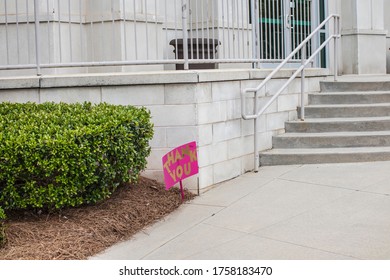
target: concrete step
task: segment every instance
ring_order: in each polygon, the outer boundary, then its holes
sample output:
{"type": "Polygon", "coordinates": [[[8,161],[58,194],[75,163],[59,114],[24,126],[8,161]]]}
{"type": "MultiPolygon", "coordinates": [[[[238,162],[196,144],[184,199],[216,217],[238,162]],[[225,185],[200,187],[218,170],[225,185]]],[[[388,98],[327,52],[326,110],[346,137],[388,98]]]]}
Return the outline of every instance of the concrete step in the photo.
{"type": "Polygon", "coordinates": [[[390,116],[388,117],[374,117],[352,118],[316,118],[312,119],[306,118],[305,121],[292,121],[286,122],[285,127],[287,133],[292,132],[306,132],[310,133],[323,132],[351,131],[379,131],[390,130],[390,116]]]}
{"type": "MultiPolygon", "coordinates": [[[[358,104],[324,105],[310,105],[305,107],[305,118],[343,118],[366,117],[373,117],[390,116],[390,103],[377,103],[373,104],[358,104]]],[[[300,115],[300,108],[298,108],[298,115],[300,115]]]]}
{"type": "Polygon", "coordinates": [[[273,137],[273,148],[279,149],[319,148],[331,148],[354,147],[379,147],[390,146],[390,131],[372,131],[370,132],[336,132],[314,133],[288,133],[273,137]]]}
{"type": "Polygon", "coordinates": [[[380,91],[376,92],[335,92],[321,93],[309,94],[308,99],[309,97],[309,104],[313,105],[320,104],[359,104],[382,103],[390,103],[390,92],[383,92],[380,91]]]}
{"type": "Polygon", "coordinates": [[[348,162],[357,162],[380,161],[386,161],[390,160],[390,147],[359,147],[357,148],[343,148],[303,149],[274,149],[260,153],[260,165],[264,166],[267,165],[278,165],[301,164],[333,163],[348,162]]]}
{"type": "Polygon", "coordinates": [[[390,81],[344,81],[334,82],[326,81],[322,81],[321,83],[320,81],[320,86],[321,92],[338,92],[359,91],[357,92],[366,91],[390,91],[390,81]]]}

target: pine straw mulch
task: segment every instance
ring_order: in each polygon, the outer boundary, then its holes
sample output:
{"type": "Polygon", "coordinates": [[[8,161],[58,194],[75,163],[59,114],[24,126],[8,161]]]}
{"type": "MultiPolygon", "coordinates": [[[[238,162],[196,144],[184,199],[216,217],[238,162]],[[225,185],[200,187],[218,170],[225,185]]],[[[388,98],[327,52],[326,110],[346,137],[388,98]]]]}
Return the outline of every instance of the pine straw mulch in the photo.
{"type": "MultiPolygon", "coordinates": [[[[180,193],[178,189],[165,190],[163,186],[155,181],[143,178],[136,184],[128,184],[120,188],[107,200],[96,205],[63,210],[59,213],[47,214],[29,212],[9,213],[6,223],[7,243],[0,251],[0,260],[76,260],[85,259],[98,253],[118,242],[128,239],[133,235],[147,226],[152,224],[177,208],[182,204],[180,193]]],[[[192,199],[194,195],[186,191],[186,200],[192,199]]]]}

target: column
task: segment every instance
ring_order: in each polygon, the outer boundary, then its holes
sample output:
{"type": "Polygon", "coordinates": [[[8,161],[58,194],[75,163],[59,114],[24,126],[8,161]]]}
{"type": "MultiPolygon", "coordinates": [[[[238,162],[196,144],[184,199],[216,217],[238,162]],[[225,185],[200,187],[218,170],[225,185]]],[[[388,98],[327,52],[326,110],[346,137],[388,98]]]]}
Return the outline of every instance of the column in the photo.
{"type": "Polygon", "coordinates": [[[342,64],[343,74],[386,74],[386,36],[387,32],[384,26],[384,0],[340,0],[341,4],[342,28],[342,64]]]}

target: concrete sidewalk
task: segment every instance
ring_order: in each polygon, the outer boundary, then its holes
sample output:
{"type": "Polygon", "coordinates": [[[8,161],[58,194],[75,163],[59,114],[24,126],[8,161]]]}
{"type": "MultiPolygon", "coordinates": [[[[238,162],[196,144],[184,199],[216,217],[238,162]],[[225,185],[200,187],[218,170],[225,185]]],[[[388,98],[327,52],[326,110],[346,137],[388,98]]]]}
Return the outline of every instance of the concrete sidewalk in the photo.
{"type": "Polygon", "coordinates": [[[118,260],[123,259],[268,259],[390,259],[390,162],[373,162],[369,163],[355,163],[261,167],[258,174],[250,173],[220,185],[183,206],[178,210],[153,226],[138,234],[131,240],[116,245],[92,259],[118,260]]]}

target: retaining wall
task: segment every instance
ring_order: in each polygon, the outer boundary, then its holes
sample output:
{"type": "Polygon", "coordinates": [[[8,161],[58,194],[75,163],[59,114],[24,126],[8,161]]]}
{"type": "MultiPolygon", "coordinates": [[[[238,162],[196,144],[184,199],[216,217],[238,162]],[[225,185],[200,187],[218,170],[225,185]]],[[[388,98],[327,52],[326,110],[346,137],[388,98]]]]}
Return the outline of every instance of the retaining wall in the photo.
{"type": "MultiPolygon", "coordinates": [[[[169,71],[141,73],[89,74],[35,77],[0,78],[0,102],[8,101],[15,102],[33,102],[40,103],[48,101],[71,103],[89,101],[93,103],[105,102],[113,104],[144,106],[151,110],[155,130],[155,136],[151,143],[152,152],[144,175],[162,181],[162,156],[173,148],[191,141],[198,141],[199,176],[186,179],[184,186],[196,192],[202,192],[214,185],[233,178],[253,169],[253,139],[254,134],[253,121],[241,120],[241,108],[240,93],[243,88],[256,87],[272,70],[202,70],[200,71],[169,71]]],[[[284,132],[284,122],[297,118],[296,109],[299,105],[300,79],[296,79],[260,119],[259,124],[260,141],[258,151],[272,148],[272,136],[284,132]]],[[[260,94],[261,104],[267,102],[272,94],[291,76],[292,70],[287,69],[281,71],[260,94]]],[[[319,81],[326,79],[329,71],[321,69],[308,69],[306,73],[306,89],[310,92],[319,91],[319,81]]]]}

